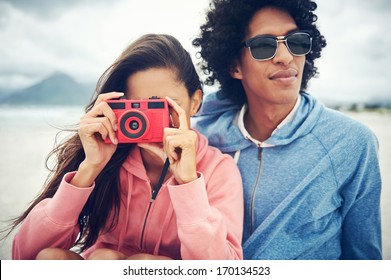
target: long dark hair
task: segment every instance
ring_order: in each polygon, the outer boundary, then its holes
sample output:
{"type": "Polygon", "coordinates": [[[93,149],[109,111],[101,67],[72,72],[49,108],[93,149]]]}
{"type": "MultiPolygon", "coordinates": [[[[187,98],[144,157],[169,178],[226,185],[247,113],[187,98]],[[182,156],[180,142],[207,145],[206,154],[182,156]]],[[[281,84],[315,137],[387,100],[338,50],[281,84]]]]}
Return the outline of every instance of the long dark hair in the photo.
{"type": "MultiPolygon", "coordinates": [[[[141,37],[126,48],[118,58],[103,74],[98,81],[95,92],[90,103],[86,107],[85,112],[91,110],[99,94],[115,91],[126,93],[126,86],[127,78],[134,73],[152,68],[167,68],[173,71],[179,81],[187,88],[190,98],[198,89],[202,89],[201,82],[193,64],[189,53],[185,50],[177,39],[170,35],[148,34],[141,37]]],[[[80,214],[78,218],[78,223],[80,230],[79,236],[74,245],[79,247],[81,252],[93,245],[102,231],[110,231],[117,225],[120,206],[119,170],[128,155],[132,145],[119,145],[112,157],[95,181],[95,187],[80,214]]],[[[53,197],[57,190],[64,175],[68,172],[77,170],[80,164],[86,157],[78,134],[77,133],[51,151],[47,158],[47,162],[54,156],[56,160],[55,165],[47,179],[43,191],[31,204],[23,214],[13,220],[10,232],[25,219],[35,206],[44,199],[53,197]]]]}
{"type": "Polygon", "coordinates": [[[317,17],[314,13],[317,7],[315,2],[307,0],[212,0],[207,16],[206,23],[201,26],[201,32],[199,36],[193,40],[194,47],[201,47],[199,53],[203,60],[201,64],[201,68],[207,76],[205,84],[210,85],[214,85],[215,81],[218,81],[221,87],[221,95],[241,105],[246,101],[246,97],[245,92],[240,80],[235,79],[231,77],[230,70],[234,66],[234,62],[240,55],[242,41],[245,37],[248,25],[255,13],[264,7],[271,6],[288,12],[295,21],[299,29],[309,30],[313,38],[313,44],[311,52],[306,55],[306,59],[301,86],[301,90],[305,90],[310,79],[317,74],[317,68],[314,63],[315,59],[321,57],[321,51],[326,45],[325,39],[320,33],[316,25],[317,17]]]}

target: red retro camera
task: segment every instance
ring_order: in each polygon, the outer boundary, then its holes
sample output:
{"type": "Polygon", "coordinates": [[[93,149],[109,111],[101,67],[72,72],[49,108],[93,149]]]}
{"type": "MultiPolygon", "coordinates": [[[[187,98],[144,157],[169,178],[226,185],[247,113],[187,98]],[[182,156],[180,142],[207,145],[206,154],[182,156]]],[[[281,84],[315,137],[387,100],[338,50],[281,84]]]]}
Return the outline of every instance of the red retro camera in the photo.
{"type": "MultiPolygon", "coordinates": [[[[113,100],[108,100],[107,103],[111,107],[117,118],[117,125],[118,129],[116,135],[119,143],[136,143],[159,142],[163,142],[163,130],[165,127],[169,127],[169,110],[167,101],[164,99],[160,99],[156,97],[152,97],[147,100],[129,100],[125,99],[113,100]]],[[[107,138],[104,142],[111,143],[111,139],[107,138]]]]}

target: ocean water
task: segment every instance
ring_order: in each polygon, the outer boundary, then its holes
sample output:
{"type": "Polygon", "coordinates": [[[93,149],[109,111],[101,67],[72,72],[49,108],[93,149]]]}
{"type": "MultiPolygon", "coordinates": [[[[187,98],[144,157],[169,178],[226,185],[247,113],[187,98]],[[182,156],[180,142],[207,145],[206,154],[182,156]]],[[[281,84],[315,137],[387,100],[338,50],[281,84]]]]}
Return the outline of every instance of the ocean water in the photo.
{"type": "MultiPolygon", "coordinates": [[[[0,229],[7,225],[5,221],[20,214],[41,190],[48,173],[46,166],[46,157],[54,146],[56,136],[59,141],[70,135],[69,133],[58,133],[60,128],[70,128],[78,122],[83,113],[83,108],[79,107],[51,108],[22,108],[0,107],[0,229]]],[[[381,204],[382,210],[383,242],[383,258],[391,261],[391,128],[391,113],[369,112],[364,113],[347,113],[352,117],[367,125],[378,137],[380,145],[380,162],[382,174],[383,188],[381,204]]],[[[0,259],[10,259],[13,233],[7,239],[0,241],[0,259]]],[[[1,233],[0,238],[5,235],[1,233]]]]}

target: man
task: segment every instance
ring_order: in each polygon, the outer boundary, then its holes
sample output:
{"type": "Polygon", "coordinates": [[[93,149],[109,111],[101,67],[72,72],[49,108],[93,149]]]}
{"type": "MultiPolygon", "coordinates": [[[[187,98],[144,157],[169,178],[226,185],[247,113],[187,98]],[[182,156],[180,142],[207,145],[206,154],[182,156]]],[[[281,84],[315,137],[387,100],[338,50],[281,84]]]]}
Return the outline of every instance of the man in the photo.
{"type": "Polygon", "coordinates": [[[372,132],[363,125],[335,111],[328,109],[312,96],[304,92],[310,79],[318,72],[313,60],[320,57],[322,48],[327,44],[316,26],[316,5],[313,1],[253,0],[214,0],[207,15],[207,21],[201,28],[201,35],[193,41],[193,45],[201,48],[200,53],[204,61],[202,68],[209,76],[206,83],[213,85],[217,80],[222,88],[219,92],[207,95],[198,117],[194,119],[194,126],[209,138],[210,144],[233,156],[236,160],[243,178],[245,215],[244,220],[243,247],[245,259],[381,259],[381,236],[380,203],[381,181],[378,160],[378,142],[372,132]]]}

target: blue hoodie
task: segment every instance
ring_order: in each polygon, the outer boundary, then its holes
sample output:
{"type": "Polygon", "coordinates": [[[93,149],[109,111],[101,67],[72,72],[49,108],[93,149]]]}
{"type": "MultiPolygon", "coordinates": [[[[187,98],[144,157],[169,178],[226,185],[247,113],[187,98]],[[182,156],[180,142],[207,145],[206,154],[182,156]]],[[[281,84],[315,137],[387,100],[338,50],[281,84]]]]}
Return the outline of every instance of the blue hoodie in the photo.
{"type": "Polygon", "coordinates": [[[303,92],[299,96],[301,102],[292,120],[286,124],[265,141],[267,147],[259,147],[251,141],[246,139],[233,121],[241,108],[227,99],[219,99],[216,93],[206,95],[201,110],[193,120],[193,126],[207,136],[211,145],[232,156],[239,150],[240,155],[237,163],[243,179],[245,215],[244,220],[243,242],[244,258],[252,259],[382,259],[380,204],[381,180],[378,159],[378,142],[375,136],[367,127],[336,111],[327,108],[313,97],[303,92]]]}

